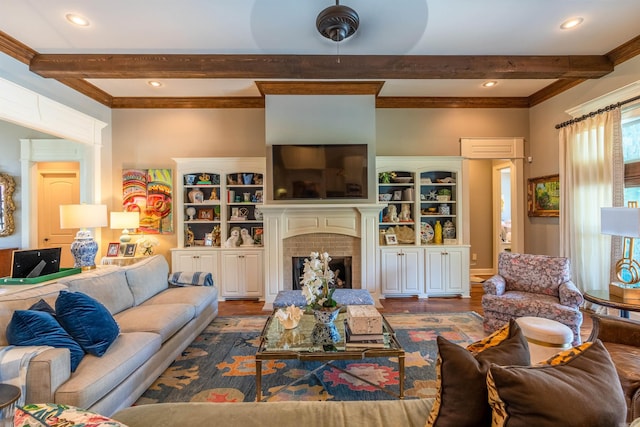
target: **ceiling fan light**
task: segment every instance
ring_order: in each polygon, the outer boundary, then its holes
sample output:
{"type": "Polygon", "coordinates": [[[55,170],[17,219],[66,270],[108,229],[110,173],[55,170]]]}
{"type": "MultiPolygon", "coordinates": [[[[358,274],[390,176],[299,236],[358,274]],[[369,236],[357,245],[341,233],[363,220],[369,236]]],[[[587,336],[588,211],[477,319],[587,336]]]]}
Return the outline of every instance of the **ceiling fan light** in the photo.
{"type": "Polygon", "coordinates": [[[572,29],[580,25],[584,20],[582,17],[575,17],[567,20],[563,22],[560,26],[560,28],[564,30],[571,29],[572,29]]]}
{"type": "Polygon", "coordinates": [[[339,42],[351,36],[357,31],[359,24],[359,16],[354,10],[346,6],[336,4],[321,11],[316,20],[316,28],[323,36],[336,42],[339,42]]]}

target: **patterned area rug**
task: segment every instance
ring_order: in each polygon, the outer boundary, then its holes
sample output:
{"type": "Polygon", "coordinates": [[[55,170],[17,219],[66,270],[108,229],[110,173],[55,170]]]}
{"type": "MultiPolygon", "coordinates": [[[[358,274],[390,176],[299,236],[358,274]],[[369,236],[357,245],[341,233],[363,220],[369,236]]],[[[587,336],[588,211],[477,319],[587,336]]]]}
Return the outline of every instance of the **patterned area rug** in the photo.
{"type": "MultiPolygon", "coordinates": [[[[266,316],[217,317],[138,400],[135,405],[163,402],[228,402],[255,401],[256,395],[255,370],[255,355],[259,342],[258,337],[266,320],[266,316]]],[[[405,398],[431,397],[435,395],[435,363],[437,355],[436,336],[440,335],[453,342],[465,345],[483,337],[482,317],[473,312],[458,313],[385,314],[405,351],[405,398]]],[[[337,369],[318,362],[302,362],[295,360],[263,361],[263,396],[272,401],[281,400],[373,400],[392,399],[390,395],[337,369]],[[275,394],[284,386],[316,369],[316,373],[275,394]]],[[[398,373],[397,358],[371,358],[357,361],[335,361],[335,365],[394,392],[398,390],[398,373]]]]}

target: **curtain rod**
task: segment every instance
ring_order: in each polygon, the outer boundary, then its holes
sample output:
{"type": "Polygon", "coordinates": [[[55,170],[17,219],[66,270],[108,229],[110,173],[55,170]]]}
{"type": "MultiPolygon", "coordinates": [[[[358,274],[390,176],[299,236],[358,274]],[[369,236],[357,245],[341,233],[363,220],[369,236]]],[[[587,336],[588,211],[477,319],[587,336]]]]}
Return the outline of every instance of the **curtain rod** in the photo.
{"type": "Polygon", "coordinates": [[[583,115],[556,125],[555,126],[556,130],[573,124],[595,116],[622,106],[640,99],[640,95],[631,98],[602,108],[583,115]]]}

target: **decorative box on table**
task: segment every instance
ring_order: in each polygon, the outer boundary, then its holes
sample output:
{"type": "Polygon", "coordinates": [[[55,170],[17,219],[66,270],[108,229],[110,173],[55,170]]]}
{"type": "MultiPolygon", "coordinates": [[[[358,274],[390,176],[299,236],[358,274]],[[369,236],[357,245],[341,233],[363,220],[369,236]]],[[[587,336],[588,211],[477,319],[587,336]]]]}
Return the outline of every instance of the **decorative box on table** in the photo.
{"type": "Polygon", "coordinates": [[[373,305],[351,305],[347,307],[347,322],[353,334],[381,334],[383,330],[382,327],[382,316],[373,305]]]}
{"type": "Polygon", "coordinates": [[[621,298],[625,301],[630,300],[628,301],[639,302],[640,300],[640,284],[626,284],[619,282],[614,282],[609,284],[609,292],[610,296],[616,296],[621,298]]]}

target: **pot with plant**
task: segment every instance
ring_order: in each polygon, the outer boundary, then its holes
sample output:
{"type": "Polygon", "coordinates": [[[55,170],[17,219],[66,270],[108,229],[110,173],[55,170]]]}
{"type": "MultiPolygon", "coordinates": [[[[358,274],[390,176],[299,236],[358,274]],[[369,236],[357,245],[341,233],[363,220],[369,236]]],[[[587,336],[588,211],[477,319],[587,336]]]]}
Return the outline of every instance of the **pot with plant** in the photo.
{"type": "Polygon", "coordinates": [[[438,201],[449,201],[451,198],[452,191],[448,188],[443,188],[438,190],[438,193],[437,197],[438,201]]]}

